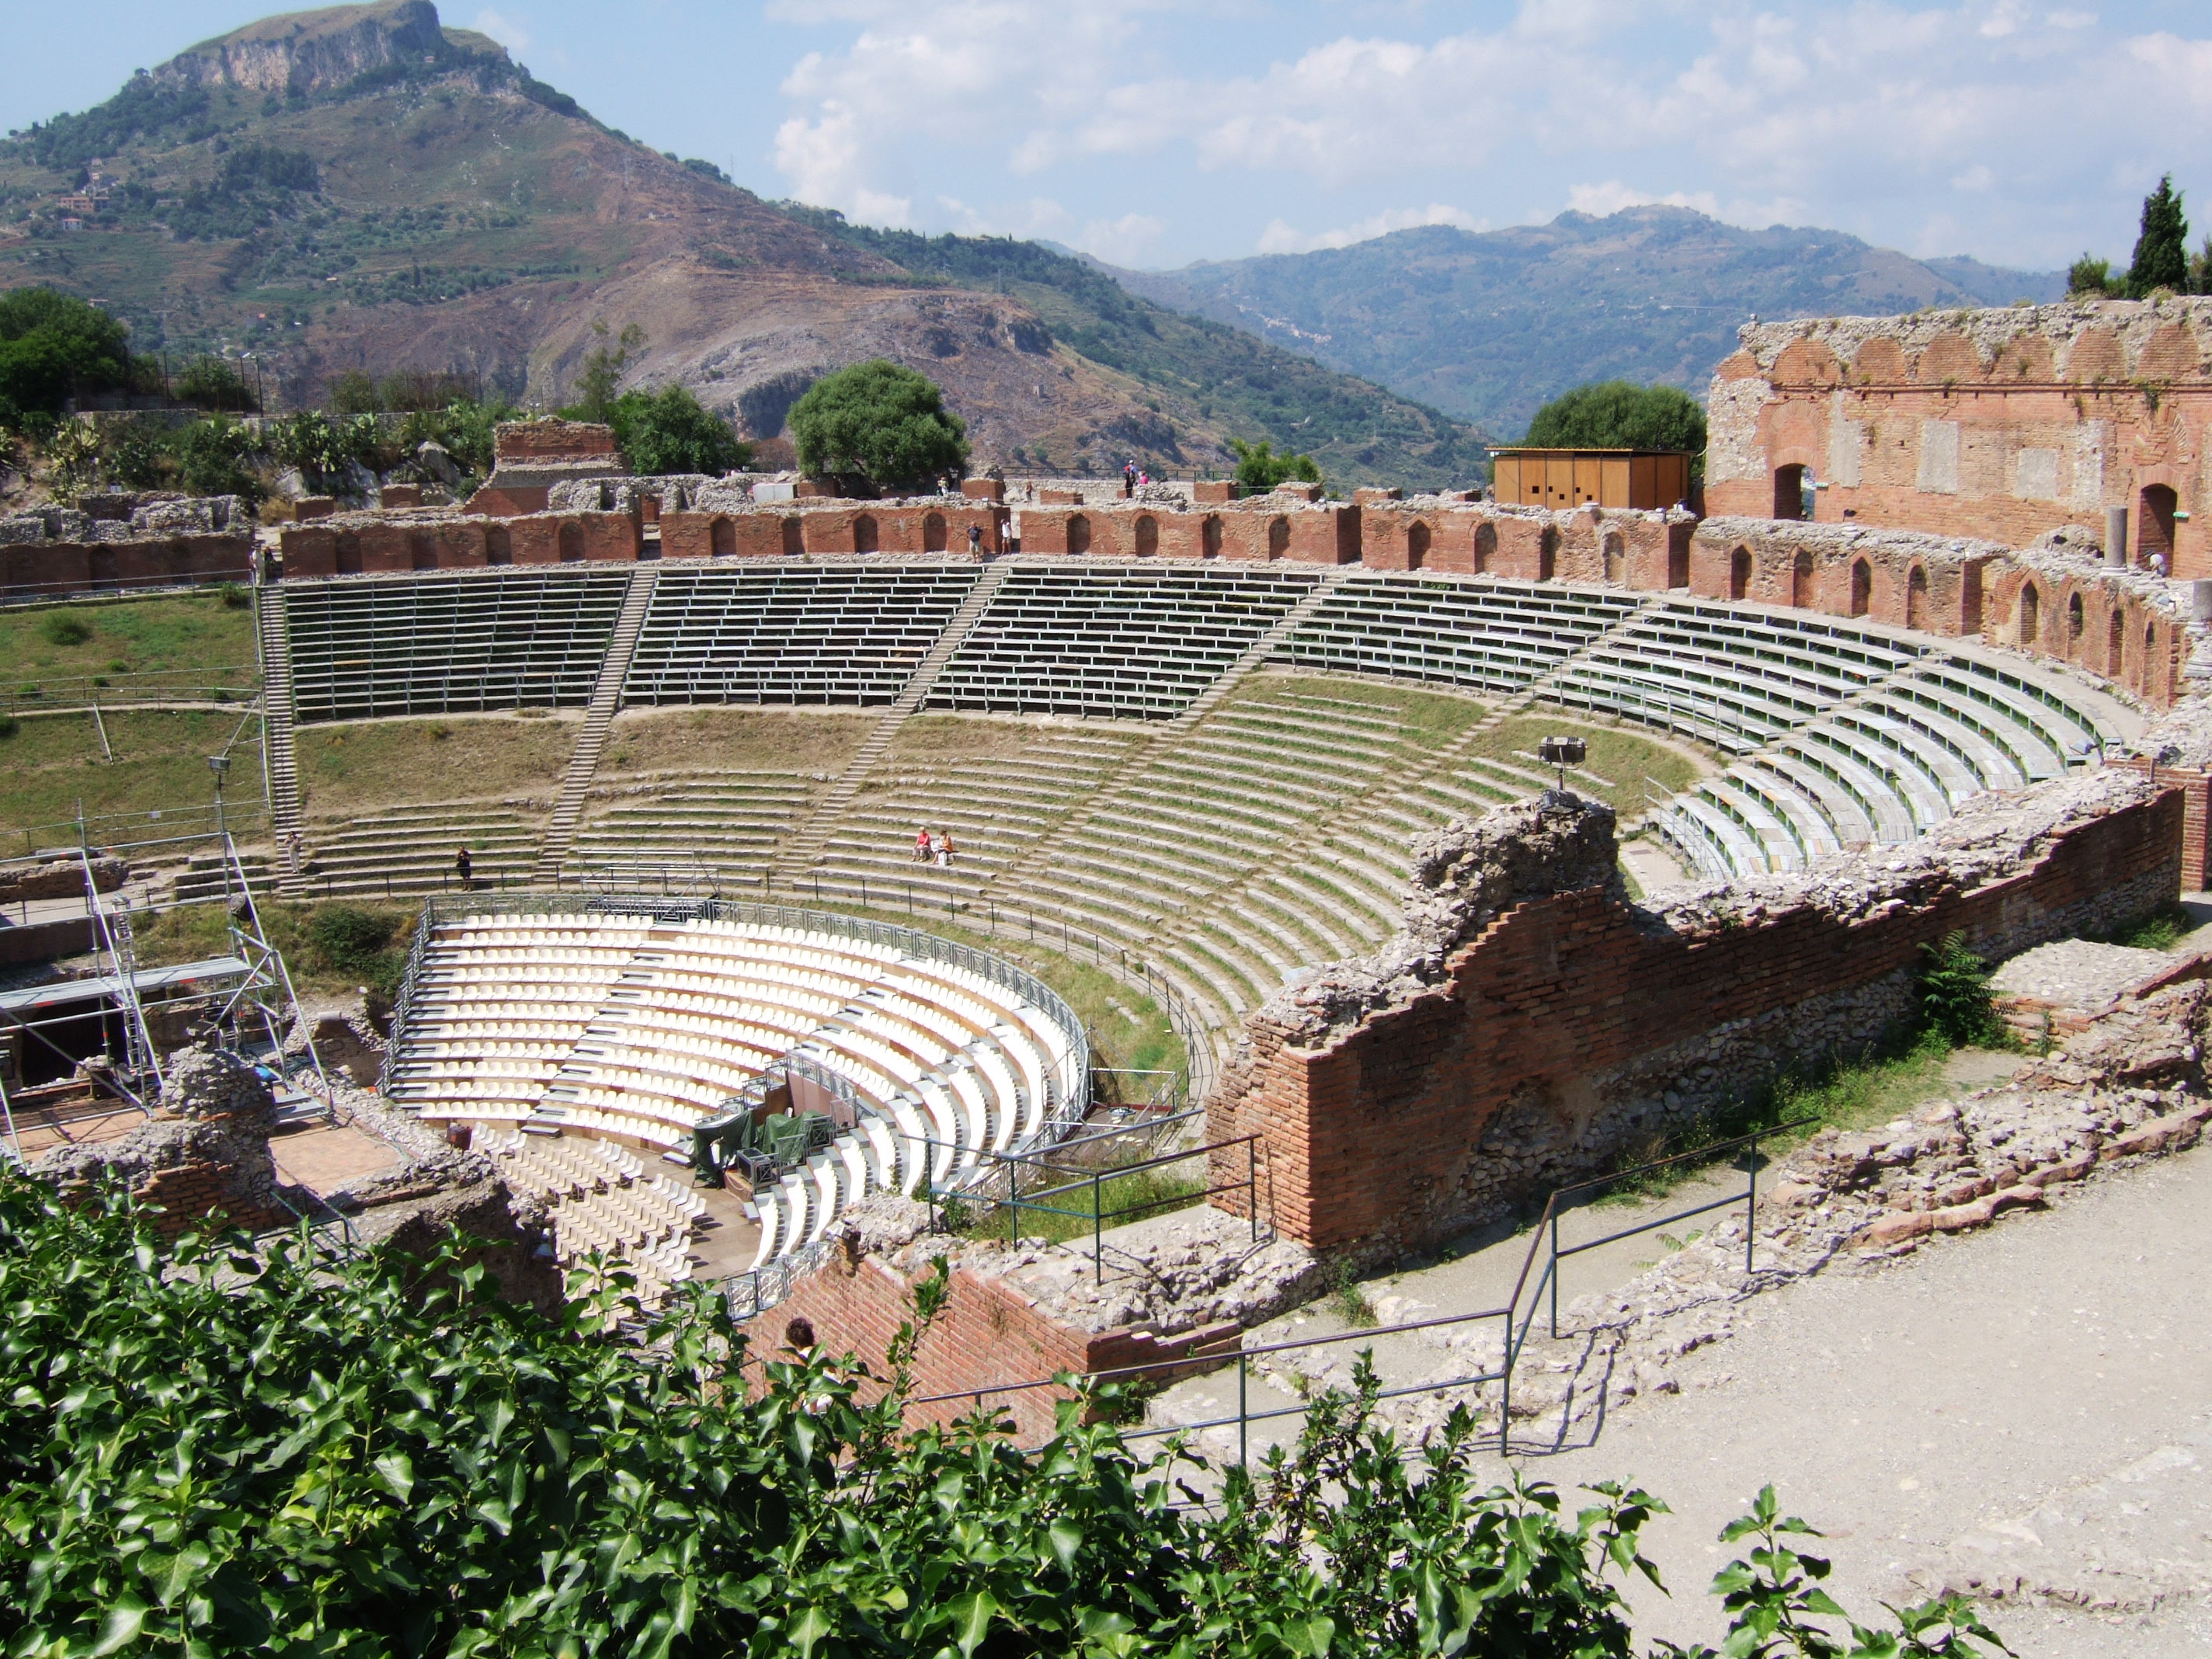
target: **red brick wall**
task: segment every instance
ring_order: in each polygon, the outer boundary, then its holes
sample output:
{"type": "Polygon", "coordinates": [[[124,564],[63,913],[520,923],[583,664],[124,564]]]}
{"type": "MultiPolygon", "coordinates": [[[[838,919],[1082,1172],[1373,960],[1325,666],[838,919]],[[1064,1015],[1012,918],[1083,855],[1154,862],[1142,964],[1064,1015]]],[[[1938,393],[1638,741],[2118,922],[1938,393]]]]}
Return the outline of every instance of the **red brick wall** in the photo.
{"type": "Polygon", "coordinates": [[[14,544],[0,549],[4,559],[0,572],[7,597],[64,596],[70,593],[213,581],[246,581],[252,579],[253,544],[250,536],[211,532],[137,542],[81,544],[59,542],[14,544]]]}
{"type": "Polygon", "coordinates": [[[603,424],[550,419],[501,423],[495,430],[495,463],[546,464],[597,460],[619,457],[619,449],[611,428],[603,424]]]}
{"type": "Polygon", "coordinates": [[[1452,957],[1445,981],[1313,1050],[1297,1049],[1263,1013],[1247,1024],[1250,1054],[1215,1094],[1208,1138],[1263,1137],[1273,1221],[1285,1234],[1316,1248],[1419,1248],[1479,1218],[1486,1210],[1588,1170],[1662,1127],[1700,1064],[1720,1073],[1719,1088],[1749,1087],[1774,1066],[1849,1041],[1863,1041],[1902,1010],[1919,946],[1956,928],[1993,957],[2146,909],[2179,890],[2185,800],[2179,788],[2066,832],[2033,864],[2005,879],[1849,924],[1799,905],[1692,937],[1663,928],[1598,889],[1516,905],[1452,957]],[[1511,1146],[1485,1141],[1503,1123],[1511,1146]]]}
{"type": "MultiPolygon", "coordinates": [[[[1236,1351],[1236,1327],[1218,1324],[1164,1340],[1136,1328],[1094,1333],[1058,1322],[1004,1280],[955,1269],[945,1308],[921,1341],[915,1360],[915,1397],[959,1394],[1003,1383],[1048,1378],[1062,1371],[1078,1375],[1194,1353],[1209,1356],[1236,1351]]],[[[757,1359],[788,1359],[785,1334],[792,1318],[805,1316],[825,1352],[860,1357],[880,1378],[886,1352],[900,1326],[913,1321],[911,1282],[878,1257],[865,1257],[850,1265],[833,1257],[830,1263],[798,1283],[791,1297],[746,1327],[757,1359]]],[[[1066,1389],[1047,1388],[985,1396],[1013,1418],[1024,1443],[1042,1442],[1054,1432],[1055,1402],[1071,1396],[1066,1389]]],[[[975,1409],[972,1396],[915,1410],[915,1421],[949,1422],[975,1409]]]]}

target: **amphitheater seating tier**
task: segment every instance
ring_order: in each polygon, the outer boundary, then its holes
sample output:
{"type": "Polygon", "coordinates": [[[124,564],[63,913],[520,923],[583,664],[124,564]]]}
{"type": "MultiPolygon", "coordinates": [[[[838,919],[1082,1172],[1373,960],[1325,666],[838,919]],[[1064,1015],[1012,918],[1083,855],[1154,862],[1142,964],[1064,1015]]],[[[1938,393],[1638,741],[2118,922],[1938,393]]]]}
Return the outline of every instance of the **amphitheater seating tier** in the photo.
{"type": "Polygon", "coordinates": [[[949,623],[981,573],[975,563],[823,565],[798,563],[729,569],[672,568],[661,573],[624,682],[624,703],[874,704],[891,702],[949,623]]]}
{"type": "Polygon", "coordinates": [[[1322,577],[1311,568],[1267,565],[1240,567],[1163,565],[1146,562],[1098,567],[1024,565],[1011,570],[989,606],[937,678],[925,705],[934,709],[1153,719],[1175,715],[1194,701],[1307,595],[1322,577]]]}
{"type": "Polygon", "coordinates": [[[1481,692],[1509,695],[1548,672],[1638,609],[1643,599],[1553,586],[1362,574],[1343,583],[1273,656],[1276,663],[1321,672],[1382,675],[1394,678],[1444,683],[1481,692]]]}
{"type": "Polygon", "coordinates": [[[556,568],[387,580],[286,584],[283,591],[295,720],[301,722],[520,708],[582,706],[588,702],[631,579],[625,570],[556,568]]]}
{"type": "Polygon", "coordinates": [[[416,974],[401,1042],[385,1075],[386,1097],[424,1118],[558,1127],[677,1152],[689,1147],[691,1129],[771,1066],[805,1060],[845,1080],[859,1103],[857,1116],[811,1176],[755,1195],[767,1234],[762,1261],[817,1235],[839,1206],[878,1187],[916,1188],[927,1169],[940,1182],[974,1166],[977,1153],[1030,1145],[1042,1133],[1071,1040],[1048,1016],[969,967],[842,934],[697,918],[672,921],[648,916],[503,915],[439,923],[416,974]]]}

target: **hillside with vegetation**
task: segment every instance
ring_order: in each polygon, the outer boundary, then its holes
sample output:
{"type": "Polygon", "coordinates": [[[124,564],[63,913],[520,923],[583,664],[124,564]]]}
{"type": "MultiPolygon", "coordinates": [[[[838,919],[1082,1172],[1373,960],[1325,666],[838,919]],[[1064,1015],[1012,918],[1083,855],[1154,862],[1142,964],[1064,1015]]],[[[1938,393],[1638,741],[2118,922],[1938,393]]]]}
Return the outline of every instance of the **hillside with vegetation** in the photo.
{"type": "Polygon", "coordinates": [[[2003,270],[1966,258],[1917,259],[1838,231],[1784,227],[1748,231],[1685,208],[1649,204],[1601,217],[1570,211],[1550,222],[1476,234],[1443,225],[1408,229],[1338,249],[1194,264],[1175,272],[1112,272],[1127,290],[1164,305],[1256,331],[1270,341],[1504,435],[1519,435],[1539,405],[1571,386],[1613,379],[1671,384],[1702,397],[1715,365],[1735,348],[1738,326],[1748,319],[1899,313],[2062,297],[2064,274],[2003,270]]]}
{"type": "Polygon", "coordinates": [[[1114,471],[1130,455],[1153,470],[1233,469],[1232,437],[1312,451],[1338,474],[1436,484],[1467,479],[1481,458],[1474,433],[1448,419],[1243,333],[1131,298],[1085,265],[1030,244],[902,238],[845,226],[833,216],[764,202],[704,161],[661,152],[598,121],[481,34],[442,26],[428,0],[386,0],[270,19],[197,46],[132,81],[96,109],[57,117],[0,143],[0,289],[42,284],[94,300],[130,325],[131,349],[176,366],[212,354],[228,360],[274,408],[321,404],[342,376],[412,371],[452,378],[477,394],[550,408],[572,401],[600,325],[638,331],[625,385],[685,384],[751,438],[775,437],[797,397],[829,369],[879,356],[908,364],[941,386],[969,428],[978,467],[1114,471]]]}

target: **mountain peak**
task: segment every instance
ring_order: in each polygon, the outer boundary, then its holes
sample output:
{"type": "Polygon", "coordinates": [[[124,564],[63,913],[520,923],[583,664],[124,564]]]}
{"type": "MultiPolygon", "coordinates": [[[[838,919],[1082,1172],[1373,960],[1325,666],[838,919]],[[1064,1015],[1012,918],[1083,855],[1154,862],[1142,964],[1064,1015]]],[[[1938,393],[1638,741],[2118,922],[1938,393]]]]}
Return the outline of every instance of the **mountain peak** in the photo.
{"type": "Polygon", "coordinates": [[[376,3],[337,6],[268,17],[187,50],[155,72],[157,78],[194,86],[228,86],[247,90],[303,94],[342,87],[365,74],[409,65],[446,67],[459,58],[505,58],[504,51],[486,37],[467,31],[444,29],[432,0],[377,0],[376,3]]]}

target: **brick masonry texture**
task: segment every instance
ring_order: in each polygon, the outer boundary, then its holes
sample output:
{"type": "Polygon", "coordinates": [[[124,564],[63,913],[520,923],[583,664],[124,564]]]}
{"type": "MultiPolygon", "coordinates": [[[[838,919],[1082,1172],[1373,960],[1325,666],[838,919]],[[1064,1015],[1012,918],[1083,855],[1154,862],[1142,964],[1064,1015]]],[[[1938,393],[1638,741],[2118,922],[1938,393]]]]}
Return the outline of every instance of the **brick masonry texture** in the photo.
{"type": "Polygon", "coordinates": [[[2176,577],[2212,577],[2205,422],[2212,411],[2212,301],[2169,298],[2160,301],[2071,301],[2058,305],[1747,325],[1711,385],[1706,501],[1715,514],[1765,515],[1776,510],[1778,471],[1801,466],[1820,481],[1816,516],[2025,544],[2065,526],[2102,538],[2107,506],[2130,509],[2130,562],[2167,551],[2176,577]]]}
{"type": "Polygon", "coordinates": [[[1784,1066],[1858,1047],[1909,1013],[1919,947],[1958,929],[1980,953],[1999,960],[2049,939],[2119,925],[2174,897],[2180,887],[2184,792],[2118,767],[1977,801],[1924,841],[1832,861],[1811,872],[1657,894],[1640,906],[1595,871],[1610,868],[1613,821],[1606,808],[1557,793],[1417,842],[1407,933],[1376,955],[1295,978],[1255,1016],[1210,1107],[1209,1139],[1263,1136],[1275,1226],[1313,1249],[1380,1256],[1419,1249],[1594,1171],[1753,1091],[1784,1066]]]}

